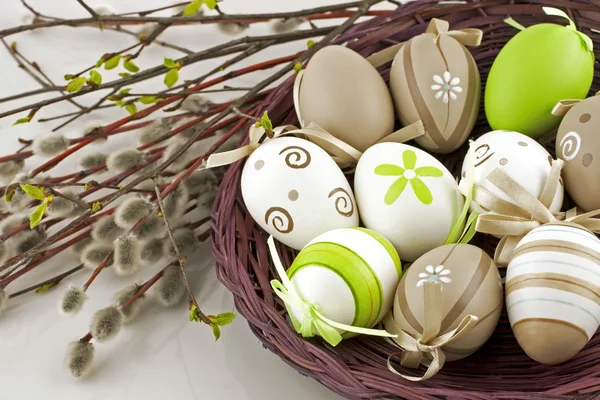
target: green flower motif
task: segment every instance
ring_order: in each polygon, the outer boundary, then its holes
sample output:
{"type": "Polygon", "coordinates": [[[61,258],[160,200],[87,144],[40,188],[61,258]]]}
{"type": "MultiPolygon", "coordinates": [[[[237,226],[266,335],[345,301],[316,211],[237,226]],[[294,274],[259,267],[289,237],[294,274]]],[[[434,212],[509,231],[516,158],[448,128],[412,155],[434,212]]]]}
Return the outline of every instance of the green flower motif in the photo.
{"type": "Polygon", "coordinates": [[[433,199],[432,194],[428,187],[420,178],[425,177],[443,177],[443,172],[437,168],[432,166],[426,166],[415,168],[417,160],[416,152],[409,150],[405,150],[402,155],[404,167],[392,164],[383,164],[376,167],[374,171],[376,175],[385,176],[400,176],[392,184],[386,193],[384,200],[387,205],[393,204],[403,192],[409,182],[417,198],[424,204],[431,204],[433,199]]]}

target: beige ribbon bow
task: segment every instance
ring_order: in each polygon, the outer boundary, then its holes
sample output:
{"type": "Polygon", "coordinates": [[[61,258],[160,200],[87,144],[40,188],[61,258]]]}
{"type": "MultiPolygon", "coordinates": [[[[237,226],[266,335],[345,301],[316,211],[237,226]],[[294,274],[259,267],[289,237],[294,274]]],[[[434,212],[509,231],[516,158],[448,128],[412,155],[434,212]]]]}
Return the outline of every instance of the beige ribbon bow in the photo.
{"type": "Polygon", "coordinates": [[[444,365],[446,357],[441,348],[471,331],[478,324],[478,317],[471,315],[466,315],[456,328],[440,336],[442,317],[442,285],[438,282],[427,282],[423,285],[424,293],[424,325],[423,334],[419,337],[415,338],[398,327],[391,311],[384,319],[385,330],[392,334],[396,334],[398,338],[388,339],[404,350],[390,355],[387,362],[388,370],[410,381],[422,381],[433,377],[444,365]],[[425,374],[420,377],[409,376],[398,372],[392,365],[392,359],[401,354],[400,365],[409,368],[418,368],[421,364],[427,367],[425,374]]]}

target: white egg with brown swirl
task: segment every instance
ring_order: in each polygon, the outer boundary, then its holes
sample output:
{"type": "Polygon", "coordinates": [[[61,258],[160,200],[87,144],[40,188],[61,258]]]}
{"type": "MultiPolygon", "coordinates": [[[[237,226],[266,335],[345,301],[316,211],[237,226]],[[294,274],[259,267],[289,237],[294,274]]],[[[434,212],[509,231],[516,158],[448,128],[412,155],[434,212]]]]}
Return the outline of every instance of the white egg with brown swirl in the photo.
{"type": "Polygon", "coordinates": [[[333,229],[358,226],[359,220],[354,194],[345,176],[333,159],[320,147],[306,140],[294,137],[281,137],[266,142],[260,146],[249,156],[244,167],[241,178],[241,189],[244,202],[250,214],[259,226],[285,245],[299,250],[317,236],[333,229]]]}

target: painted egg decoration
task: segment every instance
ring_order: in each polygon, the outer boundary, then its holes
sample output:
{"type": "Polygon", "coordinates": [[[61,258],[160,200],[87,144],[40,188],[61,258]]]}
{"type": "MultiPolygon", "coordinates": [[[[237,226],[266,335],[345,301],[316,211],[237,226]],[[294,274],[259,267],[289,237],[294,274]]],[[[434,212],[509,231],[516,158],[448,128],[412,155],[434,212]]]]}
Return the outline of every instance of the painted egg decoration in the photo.
{"type": "MultiPolygon", "coordinates": [[[[324,233],[313,240],[298,254],[287,273],[300,298],[314,305],[326,317],[336,322],[357,327],[372,327],[381,321],[391,308],[395,292],[402,273],[401,263],[398,255],[391,243],[381,235],[371,230],[362,228],[341,228],[324,233]]],[[[298,321],[302,321],[303,310],[290,307],[292,313],[298,321]]],[[[343,337],[355,336],[351,332],[346,332],[343,337]]]]}
{"type": "Polygon", "coordinates": [[[600,122],[600,96],[596,96],[587,99],[573,106],[564,117],[559,127],[556,140],[556,156],[564,161],[563,172],[565,188],[576,204],[584,210],[589,211],[600,208],[600,156],[600,137],[597,126],[600,122]]]}
{"type": "Polygon", "coordinates": [[[299,92],[299,107],[297,111],[305,126],[314,122],[329,133],[360,151],[364,150],[393,132],[395,119],[392,100],[386,84],[376,69],[361,55],[343,46],[334,45],[323,48],[314,54],[304,72],[299,92]]]}
{"type": "Polygon", "coordinates": [[[465,46],[449,35],[430,33],[424,33],[409,40],[398,52],[393,62],[390,73],[390,88],[399,118],[404,126],[422,120],[426,131],[424,136],[414,139],[417,143],[426,149],[438,153],[449,153],[460,147],[468,137],[476,121],[480,107],[481,95],[480,75],[475,61],[465,46]]]}
{"type": "Polygon", "coordinates": [[[393,307],[393,315],[396,325],[404,331],[414,337],[422,336],[425,320],[423,282],[428,281],[435,281],[442,285],[442,319],[440,336],[456,328],[463,318],[470,314],[478,317],[477,325],[470,331],[442,348],[448,361],[458,360],[475,352],[488,340],[498,323],[503,304],[503,292],[500,275],[495,264],[488,254],[477,247],[466,244],[451,244],[442,246],[428,252],[412,264],[403,275],[397,290],[393,307]]]}
{"type": "Polygon", "coordinates": [[[247,209],[258,225],[281,242],[290,247],[299,250],[311,240],[320,234],[336,228],[358,226],[358,214],[353,193],[345,176],[332,158],[322,149],[309,141],[294,137],[282,137],[265,142],[249,156],[244,167],[241,178],[241,191],[247,209]]]}
{"type": "Polygon", "coordinates": [[[567,27],[555,24],[544,23],[531,26],[516,34],[502,49],[496,58],[489,72],[485,92],[485,113],[490,126],[496,130],[502,129],[518,131],[533,138],[538,138],[556,129],[561,121],[560,117],[554,116],[552,110],[556,103],[563,99],[584,99],[590,90],[594,73],[594,54],[582,39],[581,33],[567,27]]]}
{"type": "Polygon", "coordinates": [[[511,327],[519,344],[528,356],[542,364],[558,364],[575,356],[590,340],[600,325],[600,250],[600,241],[596,236],[579,225],[564,223],[550,223],[537,228],[528,233],[517,245],[507,270],[506,281],[506,303],[511,327]]]}
{"type": "Polygon", "coordinates": [[[413,261],[428,251],[445,243],[449,233],[459,217],[464,203],[464,199],[452,174],[436,159],[424,151],[408,145],[397,143],[380,143],[368,149],[359,160],[355,174],[355,193],[361,219],[366,227],[380,233],[393,243],[401,258],[406,261],[413,261]]]}
{"type": "MultiPolygon", "coordinates": [[[[553,160],[547,150],[536,141],[527,136],[517,132],[500,130],[486,133],[477,139],[471,146],[464,160],[462,170],[462,178],[466,177],[471,151],[474,151],[474,159],[473,181],[475,185],[483,188],[508,202],[515,204],[514,200],[486,179],[489,174],[496,168],[500,168],[532,195],[539,199],[550,172],[553,160]]],[[[562,206],[564,197],[564,188],[562,183],[557,189],[549,210],[553,212],[559,212],[562,206]]],[[[471,203],[471,210],[481,213],[485,211],[475,201],[471,203]]]]}

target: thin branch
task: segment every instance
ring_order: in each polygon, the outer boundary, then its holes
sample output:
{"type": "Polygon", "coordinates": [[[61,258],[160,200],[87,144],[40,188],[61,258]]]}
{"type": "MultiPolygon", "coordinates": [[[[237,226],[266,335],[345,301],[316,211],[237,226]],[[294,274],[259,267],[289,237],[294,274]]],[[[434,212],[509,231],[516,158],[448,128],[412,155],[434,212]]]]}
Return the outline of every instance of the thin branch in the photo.
{"type": "Polygon", "coordinates": [[[32,291],[47,285],[51,285],[52,287],[57,285],[65,278],[84,268],[83,263],[67,271],[56,276],[22,290],[9,294],[9,298],[14,298],[32,291]]]}
{"type": "Polygon", "coordinates": [[[77,0],[78,3],[89,12],[91,16],[95,19],[98,17],[98,14],[82,0],[77,0]]]}

